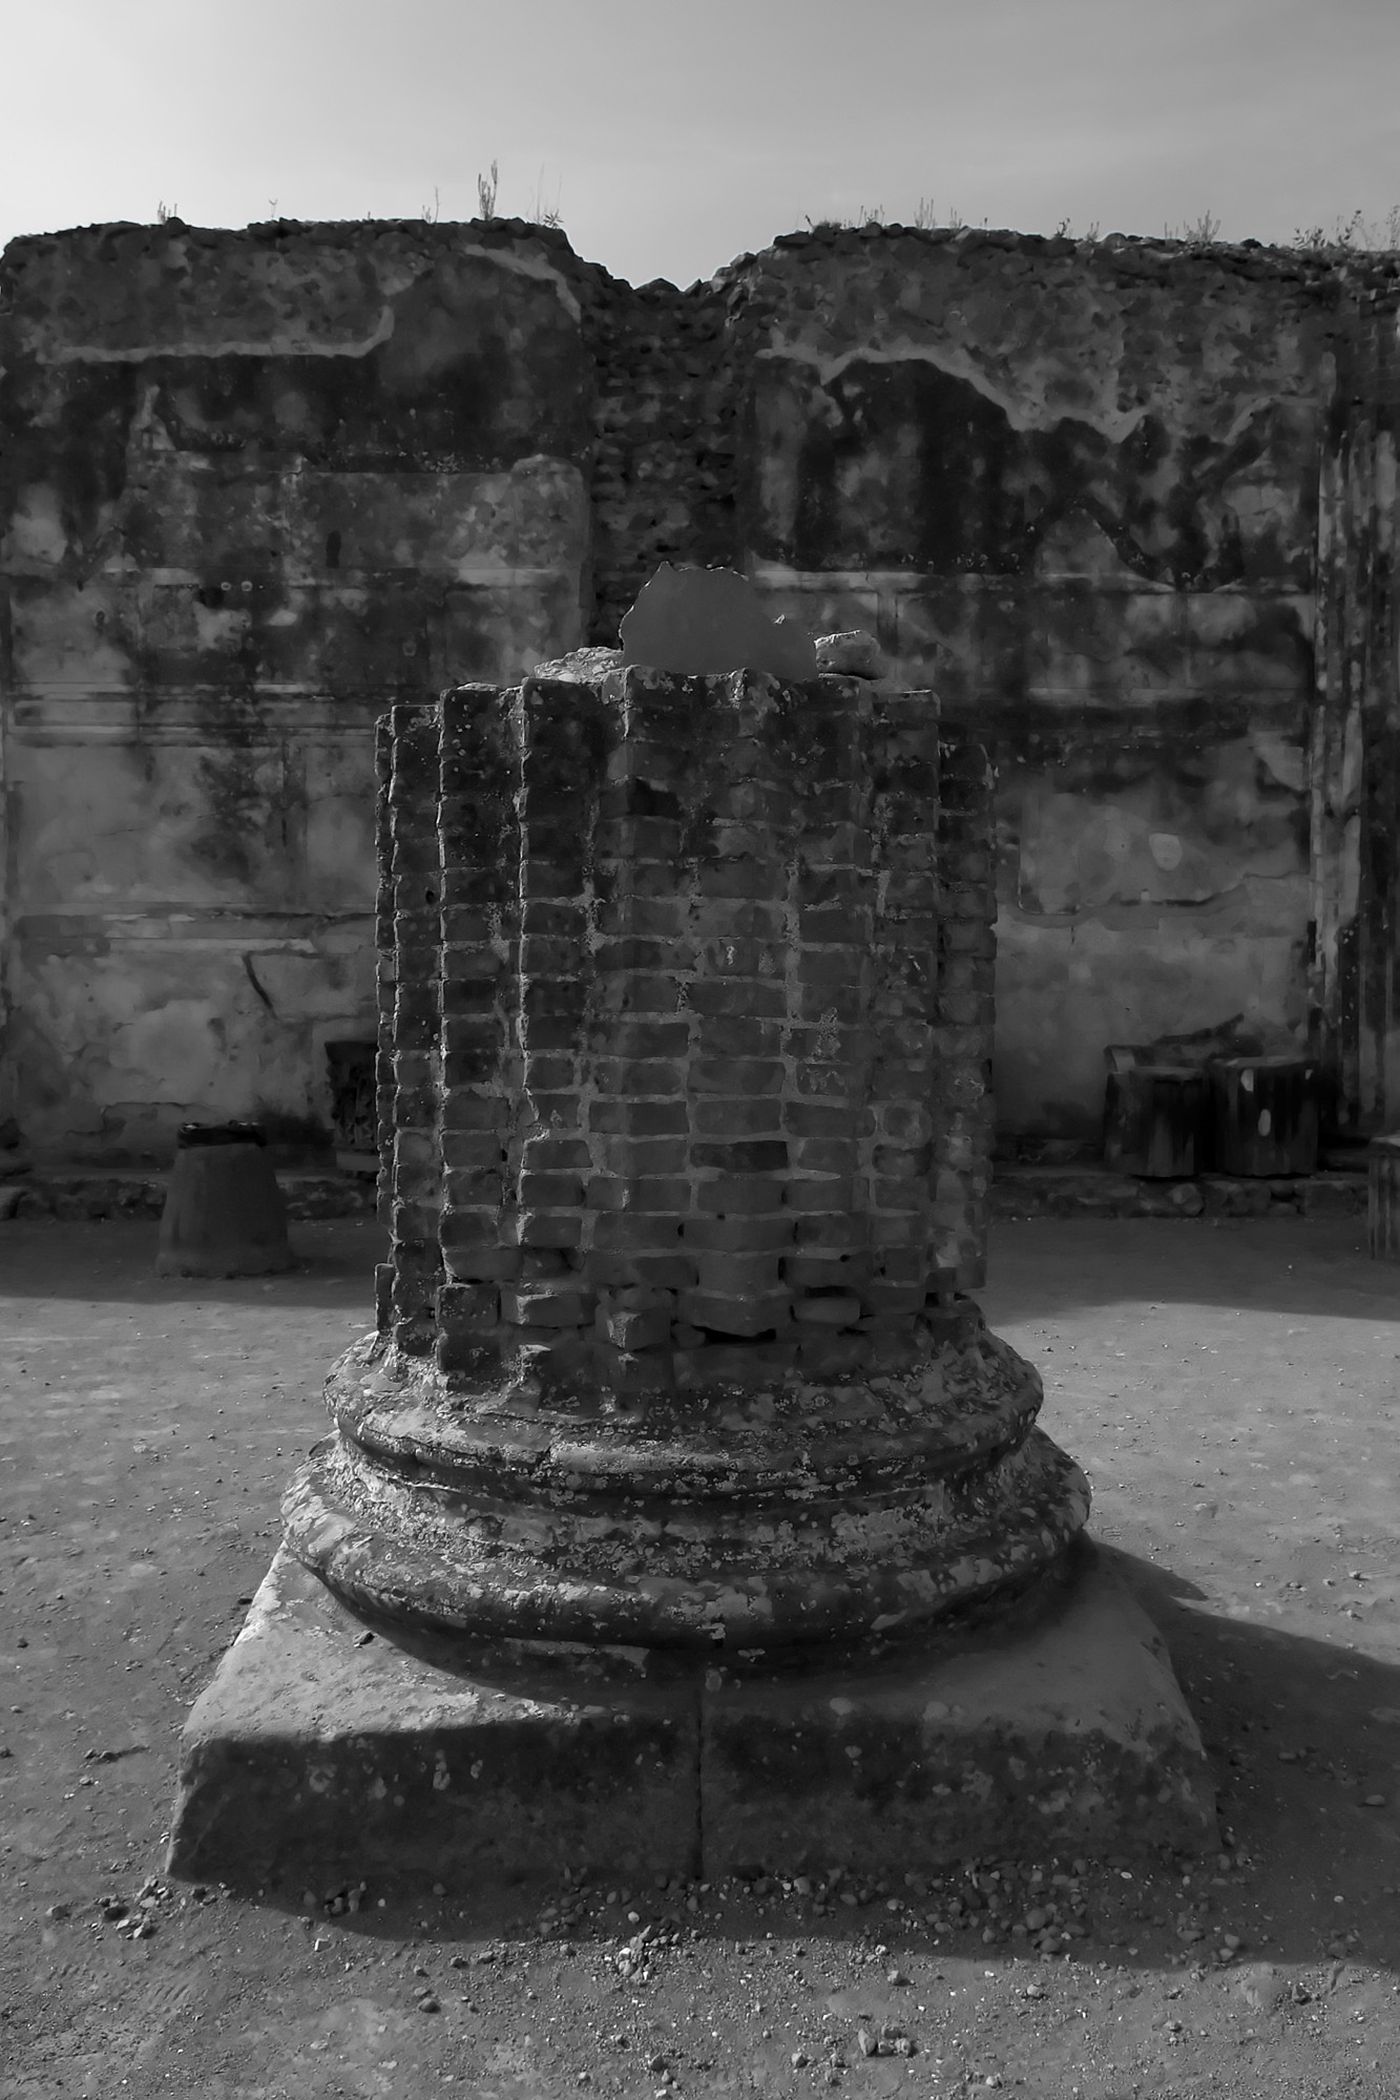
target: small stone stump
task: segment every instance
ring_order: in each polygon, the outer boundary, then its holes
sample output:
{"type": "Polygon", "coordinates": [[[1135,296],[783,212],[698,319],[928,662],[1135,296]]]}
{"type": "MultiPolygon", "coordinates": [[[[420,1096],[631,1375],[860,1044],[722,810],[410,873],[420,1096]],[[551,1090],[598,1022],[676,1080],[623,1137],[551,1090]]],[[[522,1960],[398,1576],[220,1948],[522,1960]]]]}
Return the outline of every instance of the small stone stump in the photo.
{"type": "Polygon", "coordinates": [[[1319,1120],[1315,1063],[1288,1056],[1241,1056],[1211,1060],[1207,1068],[1212,1090],[1213,1132],[1213,1165],[1217,1172],[1232,1176],[1267,1177],[1309,1175],[1316,1171],[1319,1145],[1319,1120]]]}
{"type": "Polygon", "coordinates": [[[1106,1079],[1104,1163],[1122,1173],[1148,1178],[1180,1178],[1193,1176],[1203,1168],[1203,1139],[1208,1126],[1209,1091],[1206,1076],[1199,1068],[1125,1062],[1110,1070],[1106,1079]]]}
{"type": "Polygon", "coordinates": [[[160,1225],[156,1270],[163,1275],[221,1277],[282,1272],[292,1267],[285,1207],[268,1155],[263,1130],[251,1123],[230,1122],[216,1125],[181,1125],[173,1170],[160,1225]]]}

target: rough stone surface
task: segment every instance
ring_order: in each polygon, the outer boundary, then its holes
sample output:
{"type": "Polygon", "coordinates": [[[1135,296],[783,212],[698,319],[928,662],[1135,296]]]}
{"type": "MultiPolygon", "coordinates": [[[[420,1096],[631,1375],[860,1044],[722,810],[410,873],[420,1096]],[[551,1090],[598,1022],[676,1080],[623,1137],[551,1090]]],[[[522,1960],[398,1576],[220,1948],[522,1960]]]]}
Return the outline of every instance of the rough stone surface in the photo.
{"type": "Polygon", "coordinates": [[[1023,1627],[810,1676],[734,1675],[707,1663],[595,1650],[548,1656],[515,1646],[437,1646],[355,1617],[283,1552],[259,1591],[242,1632],[188,1719],[168,1870],[187,1879],[332,1883],[338,1875],[421,1873],[459,1890],[578,1871],[712,1878],[754,1864],[781,1873],[846,1864],[873,1878],[980,1856],[1041,1858],[1080,1851],[1147,1852],[1163,1842],[1209,1850],[1216,1844],[1213,1791],[1201,1747],[1155,1633],[1114,1576],[1094,1561],[1023,1627]]]}

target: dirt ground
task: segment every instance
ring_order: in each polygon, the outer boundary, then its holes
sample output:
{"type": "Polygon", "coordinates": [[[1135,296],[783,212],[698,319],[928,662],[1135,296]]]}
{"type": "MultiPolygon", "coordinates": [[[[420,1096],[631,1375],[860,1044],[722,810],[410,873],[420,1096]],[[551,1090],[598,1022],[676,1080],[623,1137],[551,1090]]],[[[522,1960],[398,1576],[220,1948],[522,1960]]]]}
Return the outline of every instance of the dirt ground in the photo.
{"type": "Polygon", "coordinates": [[[1400,1506],[1397,1488],[1400,1269],[1367,1261],[1362,1220],[1028,1222],[994,1229],[988,1317],[1045,1375],[1045,1426],[1091,1473],[1095,1528],[1163,1630],[1217,1767],[1227,1848],[1203,1868],[1051,1861],[1035,1876],[991,1860],[935,1883],[564,1889],[466,1909],[424,1890],[268,1891],[262,1901],[164,1883],[159,1875],[182,1717],[237,1628],[274,1547],[283,1478],[320,1429],[319,1383],[332,1357],[368,1323],[376,1228],[358,1220],[295,1227],[302,1266],[286,1278],[207,1284],[156,1279],[153,1223],[0,1224],[0,2100],[163,2095],[219,2100],[408,2100],[441,2091],[512,2100],[578,2095],[947,2095],[999,2088],[1037,2100],[1219,2094],[1238,2100],[1400,2095],[1400,1506]]]}

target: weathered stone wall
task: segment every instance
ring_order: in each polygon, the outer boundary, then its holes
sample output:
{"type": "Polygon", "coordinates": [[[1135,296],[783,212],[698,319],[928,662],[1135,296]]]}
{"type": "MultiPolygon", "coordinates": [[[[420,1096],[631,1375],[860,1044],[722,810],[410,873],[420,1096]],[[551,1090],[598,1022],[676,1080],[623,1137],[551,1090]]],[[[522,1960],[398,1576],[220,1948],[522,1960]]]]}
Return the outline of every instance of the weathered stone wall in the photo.
{"type": "Polygon", "coordinates": [[[1396,612],[1400,565],[1397,549],[1397,433],[1400,429],[1400,334],[1395,283],[1358,287],[1356,320],[1336,341],[1329,431],[1322,461],[1317,572],[1316,688],[1309,756],[1315,932],[1310,960],[1310,990],[1321,1052],[1344,1113],[1372,1131],[1393,1130],[1400,1121],[1400,973],[1397,969],[1397,891],[1400,887],[1400,637],[1396,612]]]}
{"type": "Polygon", "coordinates": [[[1337,1122],[1375,1128],[1400,1107],[1392,853],[1400,764],[1394,625],[1395,270],[1266,252],[882,230],[793,236],[689,292],[620,286],[551,235],[519,226],[115,229],[15,244],[0,340],[10,850],[9,1081],[31,1140],[64,1151],[158,1148],[182,1114],[220,1110],[324,1126],[323,1038],[370,1033],[370,720],[384,706],[471,676],[506,683],[583,637],[604,641],[657,560],[731,562],[812,629],[873,628],[907,684],[937,691],[948,738],[967,723],[999,767],[997,1108],[1004,1131],[1088,1138],[1098,1129],[1105,1045],[1246,1017],[1275,1047],[1309,1038],[1335,1079],[1337,1122]]]}
{"type": "Polygon", "coordinates": [[[7,1084],[26,1139],[43,1153],[166,1156],[180,1120],[215,1113],[261,1116],[275,1138],[325,1138],[328,1098],[323,1042],[374,1033],[372,723],[389,701],[531,662],[579,639],[586,582],[592,395],[574,281],[582,271],[562,241],[427,227],[268,228],[233,236],[170,225],[104,229],[18,243],[6,254],[0,464],[3,479],[5,755],[8,784],[7,1084]]]}
{"type": "Polygon", "coordinates": [[[735,326],[753,343],[738,496],[742,558],[782,605],[812,623],[874,627],[908,678],[936,689],[951,717],[972,720],[999,762],[1000,889],[996,1098],[1005,1130],[1095,1135],[1103,1099],[1103,1046],[1216,1023],[1238,1012],[1273,1036],[1305,1034],[1310,897],[1308,777],[1317,473],[1328,407],[1324,374],[1338,288],[1240,260],[994,236],[845,236],[785,245],[747,266],[735,326]]]}

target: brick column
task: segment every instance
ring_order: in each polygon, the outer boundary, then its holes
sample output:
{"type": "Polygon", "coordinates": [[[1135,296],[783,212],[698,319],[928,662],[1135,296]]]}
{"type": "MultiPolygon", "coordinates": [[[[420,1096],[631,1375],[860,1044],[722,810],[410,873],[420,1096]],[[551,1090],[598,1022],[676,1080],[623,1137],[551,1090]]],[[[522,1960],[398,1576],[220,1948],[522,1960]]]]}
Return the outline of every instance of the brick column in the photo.
{"type": "Polygon", "coordinates": [[[492,687],[465,687],[443,697],[436,820],[441,862],[440,950],[443,1095],[440,1123],[443,1205],[438,1226],[444,1281],[436,1297],[436,1361],[445,1374],[495,1368],[501,1292],[517,1283],[519,1248],[503,1240],[499,1227],[505,1195],[504,1156],[515,1121],[521,1062],[517,992],[521,971],[520,836],[515,801],[519,774],[517,720],[492,687]]]}
{"type": "Polygon", "coordinates": [[[390,725],[382,839],[394,945],[384,1007],[394,1088],[385,1140],[394,1241],[388,1314],[330,1380],[338,1440],[288,1491],[288,1540],[300,1557],[355,1601],[463,1630],[553,1638],[779,1646],[917,1624],[1026,1582],[1054,1562],[1088,1510],[1083,1476],[1034,1427],[1040,1380],[986,1329],[966,1290],[983,1275],[993,902],[988,764],[975,744],[941,743],[933,698],[842,675],[789,685],[762,674],[683,678],[633,666],[588,682],[533,678],[517,692],[465,687],[431,710],[396,709],[390,725]]]}
{"type": "Polygon", "coordinates": [[[381,908],[392,898],[392,965],[383,998],[392,996],[390,1128],[380,1136],[388,1186],[392,1237],[390,1329],[397,1346],[411,1355],[427,1353],[435,1332],[435,1295],[441,1275],[439,1240],[442,1182],[440,1139],[441,1097],[441,952],[439,908],[441,865],[437,828],[438,758],[440,712],[401,704],[390,715],[391,748],[381,841],[381,908]]]}

